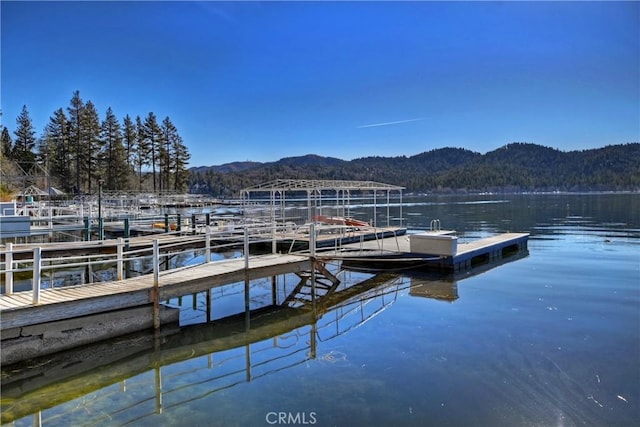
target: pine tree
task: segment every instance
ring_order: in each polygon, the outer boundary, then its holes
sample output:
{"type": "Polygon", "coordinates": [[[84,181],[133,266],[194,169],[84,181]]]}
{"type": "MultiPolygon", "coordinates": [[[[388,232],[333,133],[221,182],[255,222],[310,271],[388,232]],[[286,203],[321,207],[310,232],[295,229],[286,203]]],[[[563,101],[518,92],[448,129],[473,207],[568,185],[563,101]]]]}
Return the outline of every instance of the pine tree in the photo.
{"type": "Polygon", "coordinates": [[[172,151],[173,143],[179,136],[175,127],[168,116],[163,121],[161,125],[160,163],[161,171],[160,180],[161,190],[163,189],[168,190],[172,188],[171,183],[171,178],[175,171],[172,168],[172,159],[174,156],[172,151]]]}
{"type": "Polygon", "coordinates": [[[135,147],[137,139],[136,127],[129,115],[126,115],[123,120],[123,143],[126,155],[127,162],[132,170],[134,166],[134,155],[135,147]]]}
{"type": "Polygon", "coordinates": [[[158,192],[157,173],[160,166],[159,164],[160,156],[160,146],[162,134],[155,115],[153,112],[150,112],[144,122],[144,138],[149,147],[153,182],[153,191],[158,192]]]}
{"type": "Polygon", "coordinates": [[[92,193],[92,186],[93,182],[97,182],[100,172],[99,166],[102,149],[102,142],[100,136],[101,129],[99,116],[96,107],[91,101],[87,101],[83,110],[82,117],[82,138],[84,142],[82,156],[85,160],[83,164],[83,175],[86,177],[88,193],[92,193]]]}
{"type": "Polygon", "coordinates": [[[150,157],[151,149],[145,136],[145,129],[140,116],[136,116],[136,142],[133,152],[134,163],[137,171],[138,179],[138,190],[142,192],[143,186],[143,168],[151,163],[150,157]]]}
{"type": "Polygon", "coordinates": [[[12,142],[9,130],[3,125],[1,134],[0,145],[0,156],[6,159],[10,159],[12,154],[12,142]]]}
{"type": "Polygon", "coordinates": [[[70,130],[70,126],[67,118],[62,108],[55,111],[49,122],[46,126],[44,135],[42,139],[43,144],[40,150],[41,155],[50,174],[55,180],[56,185],[62,188],[63,191],[68,192],[72,190],[73,175],[72,170],[72,151],[70,130]]]}
{"type": "Polygon", "coordinates": [[[80,97],[80,93],[76,89],[70,102],[70,106],[67,109],[69,116],[70,141],[72,149],[71,152],[71,158],[75,175],[75,183],[74,187],[75,192],[82,192],[82,184],[81,179],[82,177],[83,145],[82,135],[83,131],[83,122],[82,118],[84,107],[84,103],[80,97]]]}
{"type": "Polygon", "coordinates": [[[26,105],[24,105],[20,114],[16,120],[17,128],[15,132],[16,139],[12,151],[12,158],[25,170],[31,169],[36,159],[35,149],[36,143],[35,132],[26,105]]]}
{"type": "Polygon", "coordinates": [[[103,149],[101,160],[101,166],[102,174],[105,178],[105,188],[113,190],[126,188],[128,165],[124,148],[122,144],[122,134],[118,120],[109,106],[106,112],[106,116],[101,126],[101,138],[103,149]]]}
{"type": "Polygon", "coordinates": [[[180,136],[176,134],[177,136],[172,142],[172,167],[174,175],[174,190],[182,192],[188,190],[189,173],[187,167],[190,156],[188,149],[180,136]]]}

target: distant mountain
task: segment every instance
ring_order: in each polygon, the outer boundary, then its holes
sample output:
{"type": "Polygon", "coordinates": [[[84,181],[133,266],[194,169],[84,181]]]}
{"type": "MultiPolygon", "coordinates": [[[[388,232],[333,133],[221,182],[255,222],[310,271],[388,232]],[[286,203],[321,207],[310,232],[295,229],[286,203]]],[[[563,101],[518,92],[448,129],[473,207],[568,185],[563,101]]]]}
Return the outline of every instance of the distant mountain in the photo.
{"type": "Polygon", "coordinates": [[[209,170],[220,173],[240,172],[260,166],[264,163],[256,162],[246,161],[244,162],[236,162],[228,163],[218,166],[204,166],[191,168],[189,171],[192,173],[198,173],[205,172],[209,170]]]}
{"type": "Polygon", "coordinates": [[[535,191],[640,190],[640,143],[613,145],[595,149],[565,152],[552,148],[530,143],[511,143],[493,151],[483,154],[460,148],[440,148],[409,157],[367,157],[346,161],[335,158],[312,155],[284,158],[275,162],[264,163],[248,162],[190,169],[192,192],[201,192],[228,197],[236,196],[239,189],[277,178],[298,179],[327,179],[370,180],[407,187],[407,192],[500,191],[535,191]]]}

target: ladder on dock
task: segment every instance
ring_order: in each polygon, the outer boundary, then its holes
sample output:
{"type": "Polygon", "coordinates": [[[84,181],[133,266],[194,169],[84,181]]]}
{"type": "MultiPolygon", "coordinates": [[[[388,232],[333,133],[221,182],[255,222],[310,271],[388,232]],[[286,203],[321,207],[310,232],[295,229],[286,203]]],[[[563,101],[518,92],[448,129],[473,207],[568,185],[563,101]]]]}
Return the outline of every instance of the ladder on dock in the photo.
{"type": "Polygon", "coordinates": [[[315,267],[315,271],[303,271],[295,273],[300,277],[300,281],[293,290],[282,303],[283,306],[292,306],[309,305],[313,304],[314,298],[318,300],[332,295],[336,290],[340,284],[340,280],[334,275],[326,269],[322,263],[316,263],[315,267]]]}

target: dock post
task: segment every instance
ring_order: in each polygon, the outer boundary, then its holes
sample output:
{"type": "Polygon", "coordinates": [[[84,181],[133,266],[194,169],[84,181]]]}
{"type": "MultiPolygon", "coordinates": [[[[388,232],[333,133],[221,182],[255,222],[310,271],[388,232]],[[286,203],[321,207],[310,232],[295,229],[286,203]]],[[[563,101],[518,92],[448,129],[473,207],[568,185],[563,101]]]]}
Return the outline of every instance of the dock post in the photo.
{"type": "Polygon", "coordinates": [[[116,277],[118,281],[122,280],[123,278],[123,259],[124,239],[122,238],[118,238],[117,245],[117,262],[116,277]]]}
{"type": "Polygon", "coordinates": [[[89,241],[90,239],[90,226],[89,219],[88,217],[84,217],[83,222],[84,220],[84,241],[89,241]]]}
{"type": "Polygon", "coordinates": [[[33,299],[32,301],[35,306],[40,303],[41,269],[41,247],[37,247],[33,249],[33,277],[32,281],[33,299]]]}
{"type": "Polygon", "coordinates": [[[160,264],[159,260],[160,254],[159,247],[159,243],[158,239],[153,239],[153,293],[153,319],[154,329],[158,330],[160,327],[159,298],[159,274],[160,264]]]}
{"type": "Polygon", "coordinates": [[[210,213],[206,213],[205,216],[205,224],[206,226],[210,226],[211,221],[211,217],[210,213]]]}
{"type": "Polygon", "coordinates": [[[177,214],[176,229],[177,232],[180,232],[181,230],[181,223],[182,219],[181,218],[181,214],[177,214]]]}
{"type": "MultiPolygon", "coordinates": [[[[129,218],[125,218],[124,221],[124,230],[123,235],[125,239],[129,239],[130,237],[130,223],[129,218]]],[[[127,249],[128,251],[128,248],[127,249]]]]}
{"type": "Polygon", "coordinates": [[[165,233],[168,233],[169,231],[169,215],[165,213],[164,225],[164,229],[165,233]]]}
{"type": "Polygon", "coordinates": [[[13,243],[7,242],[6,246],[5,259],[5,293],[10,296],[13,292],[13,243]]]}
{"type": "Polygon", "coordinates": [[[310,225],[310,241],[309,245],[310,255],[315,258],[316,240],[315,227],[315,223],[312,222],[310,225]]]}
{"type": "Polygon", "coordinates": [[[272,225],[272,254],[276,254],[277,252],[276,230],[276,224],[275,221],[272,225]]]}
{"type": "Polygon", "coordinates": [[[210,264],[211,260],[211,252],[210,233],[208,225],[207,227],[207,231],[205,235],[205,262],[210,264]]]}
{"type": "Polygon", "coordinates": [[[248,227],[244,225],[244,251],[245,269],[249,269],[249,244],[248,227]]]}
{"type": "Polygon", "coordinates": [[[196,233],[196,215],[194,214],[192,214],[191,218],[191,222],[192,234],[195,235],[196,233]]]}

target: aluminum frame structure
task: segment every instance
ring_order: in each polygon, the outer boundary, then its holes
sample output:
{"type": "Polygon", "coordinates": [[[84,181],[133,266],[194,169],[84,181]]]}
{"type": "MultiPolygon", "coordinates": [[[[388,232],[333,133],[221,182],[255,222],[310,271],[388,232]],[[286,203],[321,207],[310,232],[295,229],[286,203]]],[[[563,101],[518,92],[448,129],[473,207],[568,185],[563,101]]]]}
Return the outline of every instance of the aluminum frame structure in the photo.
{"type": "Polygon", "coordinates": [[[277,179],[240,190],[244,211],[247,212],[253,204],[265,202],[268,194],[270,221],[286,223],[285,207],[294,200],[300,203],[304,194],[306,198],[306,222],[313,222],[315,217],[322,214],[322,209],[329,209],[338,216],[349,217],[351,197],[357,194],[368,195],[372,198],[374,212],[371,225],[377,227],[378,193],[382,192],[386,197],[385,205],[387,222],[386,226],[390,226],[390,218],[391,194],[396,191],[399,195],[399,211],[400,226],[402,226],[402,193],[405,187],[370,181],[343,180],[277,179]],[[335,205],[325,205],[328,201],[335,202],[335,205]]]}

